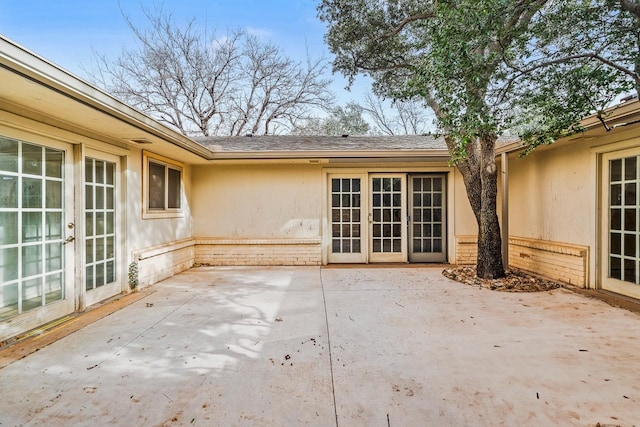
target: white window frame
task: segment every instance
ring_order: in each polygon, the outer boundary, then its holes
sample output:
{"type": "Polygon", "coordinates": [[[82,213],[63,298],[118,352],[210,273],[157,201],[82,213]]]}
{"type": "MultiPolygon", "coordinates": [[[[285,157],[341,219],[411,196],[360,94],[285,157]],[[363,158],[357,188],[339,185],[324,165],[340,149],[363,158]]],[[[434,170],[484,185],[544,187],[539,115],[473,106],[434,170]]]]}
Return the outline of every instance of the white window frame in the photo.
{"type": "Polygon", "coordinates": [[[143,181],[142,185],[143,191],[143,219],[162,218],[169,218],[184,217],[183,207],[185,203],[184,192],[184,168],[183,164],[153,153],[144,151],[143,154],[143,181]],[[168,208],[167,205],[169,188],[167,174],[165,174],[165,206],[161,209],[149,209],[149,190],[150,192],[149,171],[151,162],[165,166],[166,170],[171,169],[176,170],[180,172],[180,208],[168,208]]]}

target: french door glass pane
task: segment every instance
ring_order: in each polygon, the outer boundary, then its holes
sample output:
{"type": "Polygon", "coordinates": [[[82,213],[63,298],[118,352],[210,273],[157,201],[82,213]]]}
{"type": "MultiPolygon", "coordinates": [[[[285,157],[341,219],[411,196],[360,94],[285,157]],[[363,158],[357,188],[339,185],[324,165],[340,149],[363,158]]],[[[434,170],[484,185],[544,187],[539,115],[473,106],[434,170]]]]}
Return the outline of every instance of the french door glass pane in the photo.
{"type": "Polygon", "coordinates": [[[62,188],[62,182],[60,181],[46,180],[46,208],[51,209],[61,208],[62,206],[63,193],[62,188]]]}
{"type": "Polygon", "coordinates": [[[638,163],[638,157],[634,156],[621,159],[617,159],[609,161],[609,240],[608,244],[609,258],[609,277],[636,284],[640,284],[639,274],[640,250],[639,238],[640,234],[640,206],[637,191],[639,183],[638,163]]]}
{"type": "Polygon", "coordinates": [[[18,141],[0,137],[0,171],[14,172],[17,173],[18,171],[18,151],[19,145],[18,141]]]}
{"type": "Polygon", "coordinates": [[[63,154],[60,150],[46,149],[46,155],[45,172],[47,177],[62,178],[62,168],[63,164],[62,162],[63,154]]]}
{"type": "Polygon", "coordinates": [[[109,274],[105,274],[105,263],[111,262],[115,267],[115,229],[114,225],[115,219],[115,196],[117,192],[115,186],[115,174],[116,168],[114,163],[98,159],[87,158],[85,161],[86,169],[92,171],[93,181],[85,183],[85,195],[93,198],[86,201],[85,218],[85,259],[86,271],[85,286],[87,290],[93,290],[115,281],[115,269],[109,274]]]}
{"type": "Polygon", "coordinates": [[[18,177],[5,175],[0,174],[0,208],[7,208],[9,209],[18,207],[18,194],[17,190],[18,186],[18,177]]]}
{"type": "Polygon", "coordinates": [[[361,198],[360,189],[360,178],[332,178],[331,183],[331,208],[332,230],[332,253],[361,253],[360,234],[361,217],[360,202],[361,198]]]}
{"type": "Polygon", "coordinates": [[[26,174],[37,175],[42,175],[42,164],[43,148],[32,144],[22,143],[22,173],[26,174]]]}
{"type": "Polygon", "coordinates": [[[63,273],[57,273],[55,274],[47,275],[45,278],[45,304],[57,301],[62,299],[63,295],[63,273]]]}
{"type": "Polygon", "coordinates": [[[18,243],[18,215],[16,211],[12,212],[0,212],[0,245],[9,245],[18,243]]]}
{"type": "Polygon", "coordinates": [[[27,178],[23,178],[22,193],[22,208],[33,208],[37,209],[42,207],[42,179],[27,178]]]}
{"type": "Polygon", "coordinates": [[[414,253],[438,253],[442,251],[442,235],[443,231],[442,222],[442,203],[443,177],[437,176],[432,177],[412,177],[413,202],[412,235],[413,243],[412,245],[414,253]]]}
{"type": "Polygon", "coordinates": [[[382,178],[374,177],[372,180],[372,206],[373,224],[372,233],[373,253],[397,253],[402,251],[401,231],[402,223],[401,211],[402,201],[402,178],[382,178]]]}
{"type": "Polygon", "coordinates": [[[19,260],[18,253],[18,246],[0,249],[0,280],[4,285],[4,283],[13,281],[18,279],[19,268],[18,264],[19,260]]]}
{"type": "Polygon", "coordinates": [[[37,308],[43,305],[43,290],[42,277],[38,277],[36,278],[23,281],[22,288],[22,312],[27,311],[32,309],[37,308]]]}

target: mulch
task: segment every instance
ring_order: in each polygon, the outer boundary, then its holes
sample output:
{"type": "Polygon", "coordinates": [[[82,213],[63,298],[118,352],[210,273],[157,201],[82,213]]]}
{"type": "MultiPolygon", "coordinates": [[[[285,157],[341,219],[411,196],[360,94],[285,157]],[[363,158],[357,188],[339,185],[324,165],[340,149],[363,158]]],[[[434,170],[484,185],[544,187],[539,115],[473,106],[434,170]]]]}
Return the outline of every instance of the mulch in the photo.
{"type": "Polygon", "coordinates": [[[518,270],[513,269],[505,271],[505,277],[496,279],[482,279],[477,277],[475,266],[466,266],[443,270],[443,275],[448,278],[459,282],[465,284],[502,292],[539,292],[552,290],[562,287],[559,283],[523,272],[518,270]]]}

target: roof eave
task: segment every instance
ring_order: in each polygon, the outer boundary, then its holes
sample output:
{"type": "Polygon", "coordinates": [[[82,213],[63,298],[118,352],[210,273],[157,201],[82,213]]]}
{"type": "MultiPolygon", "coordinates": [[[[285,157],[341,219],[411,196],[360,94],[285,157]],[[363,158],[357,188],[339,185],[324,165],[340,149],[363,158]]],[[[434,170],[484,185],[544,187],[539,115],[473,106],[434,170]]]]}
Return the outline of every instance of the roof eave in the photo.
{"type": "Polygon", "coordinates": [[[422,157],[449,159],[449,154],[447,150],[388,150],[366,151],[362,150],[352,151],[338,151],[306,150],[304,151],[263,151],[223,152],[217,151],[212,153],[211,160],[247,160],[270,159],[321,159],[344,158],[368,158],[372,159],[389,158],[404,158],[411,157],[424,158],[422,157]]]}
{"type": "Polygon", "coordinates": [[[163,125],[98,88],[8,39],[0,35],[0,66],[8,70],[69,98],[97,110],[199,156],[206,159],[210,159],[211,151],[174,130],[163,125]]]}

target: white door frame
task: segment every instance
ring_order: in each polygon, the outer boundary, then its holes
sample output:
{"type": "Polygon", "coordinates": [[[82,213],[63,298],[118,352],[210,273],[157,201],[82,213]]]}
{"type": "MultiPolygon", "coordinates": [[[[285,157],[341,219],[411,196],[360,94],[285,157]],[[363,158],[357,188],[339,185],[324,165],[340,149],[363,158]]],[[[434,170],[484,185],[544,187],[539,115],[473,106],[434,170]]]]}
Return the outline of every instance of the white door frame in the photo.
{"type": "MultiPolygon", "coordinates": [[[[123,267],[120,241],[123,234],[122,224],[123,224],[120,193],[122,188],[121,183],[121,158],[115,155],[87,148],[86,148],[82,157],[82,161],[80,166],[83,170],[83,180],[82,191],[85,191],[86,178],[84,171],[86,158],[109,162],[115,164],[114,191],[113,200],[115,212],[115,220],[113,224],[115,234],[113,243],[114,259],[114,281],[91,290],[86,289],[87,274],[86,271],[87,265],[86,261],[88,240],[86,233],[87,228],[85,210],[87,193],[85,193],[83,199],[85,203],[81,206],[79,216],[83,222],[82,230],[84,231],[77,244],[81,245],[82,261],[80,274],[81,278],[78,282],[78,289],[82,296],[80,299],[83,303],[82,309],[118,294],[125,290],[124,275],[122,272],[123,267]]],[[[106,218],[105,223],[104,227],[106,227],[106,218]]]]}
{"type": "Polygon", "coordinates": [[[338,174],[328,174],[325,182],[328,184],[326,205],[328,210],[328,233],[326,233],[328,244],[328,261],[331,263],[366,263],[368,259],[367,245],[368,239],[368,226],[366,220],[368,214],[367,207],[368,181],[366,173],[340,173],[338,174]],[[343,194],[340,187],[336,193],[332,187],[333,180],[359,180],[360,185],[359,194],[360,202],[358,207],[351,207],[335,206],[333,197],[338,195],[341,197],[353,196],[356,194],[343,194]],[[350,235],[348,239],[353,243],[354,240],[358,240],[360,246],[358,251],[354,251],[351,247],[350,252],[335,252],[331,249],[334,242],[338,243],[342,238],[342,231],[334,233],[333,228],[337,225],[348,229],[350,235]],[[356,225],[359,230],[359,239],[354,239],[352,235],[356,225]],[[343,215],[349,215],[348,221],[343,222],[343,215]],[[334,221],[334,215],[340,216],[335,218],[340,221],[334,221]],[[359,216],[351,216],[358,212],[359,216]]]}
{"type": "MultiPolygon", "coordinates": [[[[74,244],[71,238],[69,243],[63,245],[62,253],[64,257],[64,280],[63,285],[64,295],[62,299],[28,311],[11,318],[7,321],[0,322],[0,340],[8,338],[70,314],[75,310],[75,267],[74,244]]],[[[63,217],[61,223],[61,241],[74,236],[73,226],[74,222],[74,163],[73,146],[67,143],[37,135],[28,134],[23,132],[7,132],[3,130],[2,134],[8,138],[16,140],[22,143],[31,144],[62,151],[64,155],[63,170],[63,217]]],[[[23,214],[20,209],[17,214],[23,214]]],[[[44,206],[41,212],[45,212],[44,206]]],[[[20,246],[18,251],[22,251],[20,246]]]]}
{"type": "Polygon", "coordinates": [[[369,178],[368,207],[369,237],[367,241],[369,248],[369,262],[407,262],[408,258],[407,245],[407,196],[406,173],[370,173],[369,178]],[[373,192],[377,190],[373,184],[375,179],[399,179],[399,189],[392,188],[386,191],[381,188],[380,199],[376,204],[373,192]],[[380,237],[380,247],[376,247],[374,240],[380,237]],[[394,213],[399,209],[399,217],[394,213]],[[384,244],[389,242],[389,248],[384,244]],[[399,241],[399,247],[395,243],[399,241]],[[390,240],[384,237],[391,237],[390,240]]]}
{"type": "MultiPolygon", "coordinates": [[[[610,161],[624,158],[640,156],[640,149],[635,148],[606,153],[602,154],[601,163],[601,194],[600,201],[601,205],[600,214],[600,239],[599,268],[601,288],[606,290],[636,298],[640,298],[640,285],[626,281],[610,277],[610,228],[611,224],[610,211],[610,200],[611,196],[610,187],[610,161]]],[[[640,258],[640,214],[640,209],[636,209],[635,228],[635,259],[640,258]]],[[[639,182],[635,186],[636,190],[635,197],[637,206],[640,195],[639,182]]],[[[625,248],[624,238],[621,239],[620,246],[621,256],[623,256],[625,248]]],[[[624,222],[626,217],[620,216],[619,221],[624,222]]],[[[621,197],[623,197],[624,190],[621,186],[621,197]]],[[[640,164],[636,168],[637,175],[640,164]]],[[[635,160],[640,163],[640,157],[635,160]]],[[[625,269],[622,263],[620,268],[625,269]]],[[[640,177],[636,176],[636,182],[640,177]]]]}

